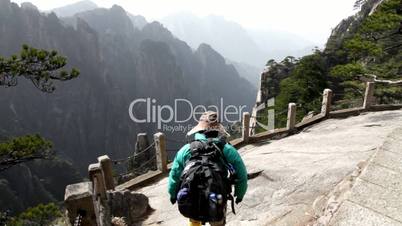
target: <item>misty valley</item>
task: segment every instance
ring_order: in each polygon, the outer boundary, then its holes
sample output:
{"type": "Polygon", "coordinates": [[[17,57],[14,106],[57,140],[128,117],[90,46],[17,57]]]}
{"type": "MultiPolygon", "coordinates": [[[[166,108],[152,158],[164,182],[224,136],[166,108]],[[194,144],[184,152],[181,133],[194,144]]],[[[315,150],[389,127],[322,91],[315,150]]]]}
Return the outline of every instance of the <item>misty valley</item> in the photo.
{"type": "Polygon", "coordinates": [[[208,222],[212,225],[295,225],[314,226],[351,225],[402,225],[401,205],[392,200],[400,200],[402,192],[395,184],[402,183],[401,158],[402,76],[402,0],[359,0],[345,1],[330,13],[319,1],[291,3],[309,10],[318,9],[304,18],[278,1],[274,4],[238,1],[213,4],[209,3],[153,0],[147,3],[139,1],[55,1],[33,0],[29,2],[0,0],[0,225],[14,226],[77,225],[198,225],[208,222]],[[186,200],[197,187],[188,182],[198,177],[186,174],[196,164],[213,169],[203,176],[210,178],[207,191],[208,206],[192,210],[194,203],[204,204],[203,199],[186,200]],[[227,197],[219,186],[228,179],[232,179],[227,197]],[[268,18],[275,16],[274,10],[282,10],[276,28],[268,18]],[[257,23],[252,19],[261,12],[256,5],[268,7],[257,23]],[[204,161],[220,155],[219,167],[204,161]],[[313,24],[306,24],[308,20],[317,22],[316,32],[309,32],[313,24]],[[198,150],[219,150],[198,155],[198,150]],[[224,166],[223,174],[216,177],[220,165],[224,166]],[[234,13],[243,8],[245,15],[234,13]],[[207,146],[193,146],[198,141],[207,146]],[[342,4],[349,5],[342,13],[342,4]],[[337,20],[339,25],[328,23],[337,20]]]}

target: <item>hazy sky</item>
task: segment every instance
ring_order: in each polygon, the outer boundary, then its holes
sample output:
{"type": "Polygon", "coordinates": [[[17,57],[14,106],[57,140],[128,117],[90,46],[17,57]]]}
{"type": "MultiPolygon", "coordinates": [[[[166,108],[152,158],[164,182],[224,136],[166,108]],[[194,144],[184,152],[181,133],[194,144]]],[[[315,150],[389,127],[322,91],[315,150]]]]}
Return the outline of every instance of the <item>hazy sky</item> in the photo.
{"type": "MultiPolygon", "coordinates": [[[[104,7],[109,7],[115,4],[120,5],[128,11],[134,14],[139,14],[144,16],[149,20],[156,20],[173,13],[182,12],[190,12],[199,16],[205,16],[211,14],[219,15],[224,17],[229,20],[236,22],[246,28],[261,29],[277,29],[290,32],[312,41],[318,44],[324,44],[331,31],[342,19],[353,14],[353,5],[356,0],[92,0],[98,5],[104,7]]],[[[77,0],[29,0],[42,10],[46,10],[72,3],[77,2],[77,0]]],[[[28,0],[11,0],[19,3],[24,2],[28,0]]]]}

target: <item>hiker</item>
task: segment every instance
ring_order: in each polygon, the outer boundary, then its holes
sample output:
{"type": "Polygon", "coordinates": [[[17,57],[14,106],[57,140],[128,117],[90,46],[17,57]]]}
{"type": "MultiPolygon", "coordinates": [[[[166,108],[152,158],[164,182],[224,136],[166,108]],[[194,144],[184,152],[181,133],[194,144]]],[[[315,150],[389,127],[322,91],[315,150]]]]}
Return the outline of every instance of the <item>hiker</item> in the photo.
{"type": "Polygon", "coordinates": [[[226,142],[226,138],[230,136],[218,120],[218,115],[216,112],[208,111],[202,114],[198,124],[186,134],[194,140],[183,146],[176,155],[169,176],[168,190],[170,195],[170,200],[172,204],[178,202],[178,207],[181,214],[190,220],[189,226],[201,226],[207,222],[212,226],[223,226],[226,222],[226,216],[227,202],[231,201],[232,212],[235,213],[234,206],[234,200],[237,204],[242,201],[247,189],[247,172],[244,164],[237,150],[231,145],[226,142]],[[234,198],[231,193],[232,185],[235,187],[234,198]]]}

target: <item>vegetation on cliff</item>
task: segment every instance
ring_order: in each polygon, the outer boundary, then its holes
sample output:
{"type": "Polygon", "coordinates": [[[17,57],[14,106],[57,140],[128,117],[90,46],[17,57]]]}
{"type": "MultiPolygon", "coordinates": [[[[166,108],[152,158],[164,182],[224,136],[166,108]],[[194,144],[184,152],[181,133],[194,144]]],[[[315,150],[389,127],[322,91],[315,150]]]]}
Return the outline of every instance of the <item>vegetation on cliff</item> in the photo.
{"type": "Polygon", "coordinates": [[[18,83],[18,77],[24,77],[32,82],[39,90],[46,92],[53,92],[55,88],[52,82],[57,80],[62,81],[66,81],[78,77],[79,71],[74,68],[69,72],[60,69],[67,65],[67,60],[65,57],[61,56],[54,50],[50,52],[46,50],[40,50],[24,44],[21,51],[18,55],[13,55],[7,59],[0,56],[0,86],[16,86],[18,83]]]}
{"type": "MultiPolygon", "coordinates": [[[[52,92],[56,89],[53,84],[54,80],[65,81],[78,77],[79,73],[77,69],[73,68],[69,74],[66,70],[61,70],[67,63],[67,59],[59,54],[55,51],[40,50],[23,44],[22,50],[18,55],[14,55],[7,59],[0,57],[0,86],[16,86],[18,83],[18,77],[24,77],[29,80],[39,89],[44,92],[52,92]]],[[[0,142],[0,172],[18,164],[37,159],[48,159],[53,158],[52,143],[44,139],[38,135],[28,135],[5,140],[7,141],[0,142]]]]}
{"type": "MultiPolygon", "coordinates": [[[[348,37],[345,38],[339,48],[335,48],[329,45],[326,50],[336,60],[330,70],[330,75],[336,80],[335,87],[341,90],[343,99],[349,100],[353,103],[357,99],[361,98],[361,94],[364,87],[362,83],[366,79],[373,79],[373,75],[377,76],[382,79],[394,80],[402,78],[402,1],[398,0],[385,0],[379,5],[372,12],[357,28],[355,32],[348,37]]],[[[393,103],[402,99],[402,89],[394,87],[384,86],[375,90],[380,102],[393,103]]],[[[368,0],[365,4],[369,4],[368,0]]]]}
{"type": "MultiPolygon", "coordinates": [[[[41,162],[36,162],[37,166],[25,166],[31,176],[43,174],[43,171],[56,169],[60,162],[64,165],[64,162],[55,158],[55,154],[52,143],[38,135],[27,135],[11,138],[3,138],[0,141],[0,172],[2,172],[0,179],[0,190],[2,195],[0,203],[1,204],[0,211],[11,211],[11,214],[20,211],[25,207],[46,200],[51,201],[55,200],[54,196],[59,196],[57,190],[55,193],[45,192],[45,189],[36,190],[37,185],[29,186],[29,182],[32,178],[25,176],[20,177],[21,181],[17,182],[14,179],[15,184],[25,184],[25,191],[34,190],[39,192],[33,197],[22,200],[15,194],[9,190],[13,183],[12,176],[7,172],[11,167],[30,162],[34,160],[51,160],[55,163],[52,165],[41,162]],[[42,172],[35,174],[35,170],[39,169],[43,166],[42,172]],[[49,196],[45,198],[41,196],[49,196]]],[[[66,81],[78,77],[79,73],[78,69],[72,69],[70,73],[62,69],[67,63],[67,59],[63,56],[61,56],[55,51],[40,50],[23,44],[22,50],[18,55],[14,55],[7,59],[0,57],[0,86],[4,86],[8,87],[18,85],[18,77],[23,77],[31,81],[35,87],[44,92],[52,92],[56,89],[52,81],[66,81]]],[[[38,225],[44,225],[44,218],[38,214],[54,209],[52,205],[48,205],[30,209],[18,219],[10,223],[10,225],[27,225],[23,221],[28,220],[37,221],[38,225]],[[30,217],[40,217],[37,219],[30,219],[30,217]]],[[[61,179],[70,181],[75,176],[73,172],[67,177],[61,179]]],[[[53,182],[57,181],[51,175],[47,182],[53,182]]],[[[67,167],[63,169],[68,172],[72,169],[67,167]]],[[[19,196],[24,197],[25,193],[19,196]]],[[[56,184],[54,186],[60,188],[56,184]]]]}
{"type": "Polygon", "coordinates": [[[40,204],[37,206],[28,209],[22,213],[15,217],[9,217],[5,215],[0,215],[0,223],[4,223],[5,225],[12,226],[24,226],[28,225],[33,226],[42,226],[53,225],[52,223],[56,218],[63,216],[58,206],[53,203],[45,204],[40,204]]]}
{"type": "Polygon", "coordinates": [[[0,172],[5,170],[15,165],[37,159],[51,159],[54,154],[51,149],[52,147],[52,143],[44,139],[38,135],[26,135],[28,136],[17,137],[0,143],[0,172]]]}
{"type": "MultiPolygon", "coordinates": [[[[25,75],[9,77],[11,82],[18,80],[17,87],[0,86],[0,118],[7,119],[2,122],[0,130],[0,141],[12,142],[13,137],[28,134],[39,134],[53,142],[59,161],[40,160],[14,166],[0,173],[0,210],[9,209],[16,213],[40,203],[55,202],[62,200],[66,184],[75,183],[77,176],[73,170],[78,168],[82,175],[86,175],[88,165],[97,157],[106,153],[115,160],[131,155],[134,150],[133,138],[137,133],[144,132],[152,135],[157,129],[157,123],[142,124],[132,122],[126,109],[134,99],[149,97],[155,99],[159,105],[173,105],[175,99],[187,99],[195,105],[218,105],[222,97],[225,101],[225,105],[252,105],[255,98],[255,88],[238,74],[235,68],[226,62],[222,56],[210,47],[204,45],[195,51],[184,42],[174,37],[167,29],[157,22],[143,24],[141,29],[134,25],[133,18],[122,8],[116,5],[110,9],[97,8],[90,11],[80,12],[71,18],[59,18],[53,13],[43,13],[31,5],[13,3],[9,0],[0,0],[0,25],[2,32],[0,39],[0,56],[10,56],[19,51],[23,42],[42,49],[54,49],[68,58],[69,63],[80,68],[81,76],[66,83],[51,79],[53,73],[43,75],[41,80],[24,79],[25,75]],[[58,87],[54,92],[46,81],[58,87]],[[39,84],[40,91],[30,83],[39,84]],[[53,93],[41,92],[42,88],[53,93]]],[[[146,115],[146,104],[137,106],[134,110],[140,119],[146,115]]],[[[183,139],[185,132],[167,133],[170,138],[183,139]]],[[[178,112],[177,118],[182,119],[191,111],[186,108],[178,112]]],[[[168,142],[168,149],[178,149],[178,144],[168,142]]],[[[22,59],[21,53],[16,55],[14,66],[22,59]]],[[[74,71],[69,71],[68,76],[74,75],[74,71]]],[[[58,72],[53,76],[61,76],[58,72]]]]}
{"type": "MultiPolygon", "coordinates": [[[[357,14],[341,22],[333,31],[324,50],[316,50],[314,54],[303,57],[286,64],[284,62],[278,63],[271,60],[267,63],[268,68],[266,78],[262,82],[263,99],[264,101],[275,96],[275,108],[277,112],[286,111],[288,103],[293,102],[298,105],[297,118],[299,120],[310,111],[320,112],[322,92],[325,88],[331,88],[334,92],[334,109],[353,107],[361,105],[366,81],[373,81],[375,77],[381,79],[394,80],[402,78],[402,0],[366,0],[356,2],[355,6],[361,8],[357,14]],[[282,70],[278,72],[278,64],[282,70]]],[[[402,88],[379,84],[376,89],[377,102],[384,103],[394,103],[402,101],[402,88]]],[[[286,122],[286,114],[277,114],[275,127],[283,127],[286,122]]],[[[267,114],[266,110],[258,114],[263,118],[267,114]]]]}

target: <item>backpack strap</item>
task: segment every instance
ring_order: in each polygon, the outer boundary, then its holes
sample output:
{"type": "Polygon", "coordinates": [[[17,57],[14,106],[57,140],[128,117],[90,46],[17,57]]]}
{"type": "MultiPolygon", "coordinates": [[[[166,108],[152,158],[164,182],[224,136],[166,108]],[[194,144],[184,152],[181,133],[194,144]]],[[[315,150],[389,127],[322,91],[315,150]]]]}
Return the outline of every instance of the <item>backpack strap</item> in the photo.
{"type": "MultiPolygon", "coordinates": [[[[223,161],[224,166],[228,169],[232,168],[231,167],[231,166],[227,160],[225,156],[223,151],[225,146],[227,142],[223,139],[220,138],[218,143],[215,143],[214,141],[213,145],[215,145],[216,149],[220,152],[220,156],[223,161]]],[[[228,201],[229,199],[231,203],[231,207],[233,214],[236,214],[235,207],[235,201],[233,196],[230,192],[228,195],[228,201]]],[[[233,171],[229,170],[230,174],[232,174],[232,172],[233,171]]],[[[230,178],[234,177],[234,175],[231,175],[230,178]]],[[[230,181],[230,183],[233,183],[233,181],[230,181]]]]}
{"type": "Polygon", "coordinates": [[[235,202],[234,198],[232,194],[229,194],[228,196],[228,200],[232,201],[231,202],[231,207],[233,214],[237,215],[236,214],[235,209],[235,204],[234,206],[235,202]]]}
{"type": "Polygon", "coordinates": [[[220,137],[217,143],[215,140],[210,141],[212,144],[213,145],[215,146],[216,150],[218,150],[220,157],[221,161],[222,159],[222,164],[228,169],[230,169],[231,168],[229,163],[226,158],[224,154],[224,148],[227,143],[225,139],[221,138],[220,137]]]}
{"type": "MultiPolygon", "coordinates": [[[[231,167],[225,156],[223,151],[225,146],[227,143],[225,139],[220,138],[219,141],[220,142],[216,142],[211,138],[209,138],[207,142],[215,146],[216,150],[218,150],[218,151],[220,155],[220,159],[222,160],[222,164],[228,169],[232,168],[231,167]]],[[[230,192],[227,197],[229,201],[230,200],[231,203],[231,207],[233,214],[236,214],[235,207],[235,201],[233,196],[230,192]]],[[[228,171],[232,174],[232,171],[228,171]]],[[[233,175],[231,175],[230,177],[235,176],[233,175]]],[[[233,182],[231,181],[230,181],[231,183],[233,182]]]]}
{"type": "Polygon", "coordinates": [[[223,161],[224,161],[225,166],[228,167],[229,165],[229,164],[224,154],[224,148],[227,142],[225,140],[221,139],[219,139],[219,142],[213,142],[213,144],[219,152],[223,161]]]}
{"type": "Polygon", "coordinates": [[[229,163],[226,158],[224,154],[224,148],[227,143],[225,139],[222,137],[221,136],[218,140],[218,142],[213,138],[208,138],[207,141],[198,140],[194,140],[190,142],[190,149],[191,157],[195,157],[199,154],[199,150],[201,150],[205,148],[210,145],[216,146],[215,147],[217,151],[218,149],[219,156],[222,161],[223,166],[229,169],[231,168],[229,163]]]}
{"type": "Polygon", "coordinates": [[[205,148],[205,143],[199,140],[195,140],[190,143],[190,150],[191,156],[192,158],[197,156],[201,153],[199,151],[205,148]]]}

